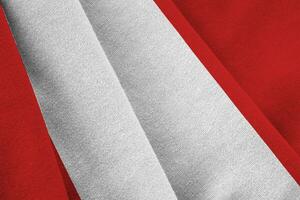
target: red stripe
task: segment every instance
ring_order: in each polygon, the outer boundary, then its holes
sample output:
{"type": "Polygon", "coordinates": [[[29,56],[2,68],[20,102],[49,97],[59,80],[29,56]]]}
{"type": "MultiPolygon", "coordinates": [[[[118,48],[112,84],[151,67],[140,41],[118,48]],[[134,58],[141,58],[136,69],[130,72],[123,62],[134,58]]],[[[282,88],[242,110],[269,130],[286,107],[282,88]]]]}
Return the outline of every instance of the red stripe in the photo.
{"type": "Polygon", "coordinates": [[[3,9],[0,6],[0,164],[0,199],[24,200],[41,199],[57,200],[74,199],[79,199],[75,189],[72,185],[70,180],[60,161],[57,159],[34,94],[28,78],[4,15],[3,9]],[[67,183],[65,185],[64,178],[67,183]],[[66,191],[67,186],[68,192],[66,191]]]}
{"type": "Polygon", "coordinates": [[[80,198],[78,192],[77,192],[75,187],[68,174],[65,167],[62,162],[62,161],[57,152],[54,145],[52,144],[53,149],[55,153],[56,157],[60,170],[61,174],[62,174],[65,186],[67,190],[68,196],[70,200],[80,200],[80,198]]]}
{"type": "Polygon", "coordinates": [[[196,55],[201,61],[207,69],[220,85],[240,111],[254,128],[260,136],[273,152],[287,170],[300,185],[300,159],[298,155],[281,135],[268,120],[257,106],[240,86],[214,54],[177,8],[175,4],[170,0],[156,0],[156,3],[165,15],[177,30],[196,55]]]}

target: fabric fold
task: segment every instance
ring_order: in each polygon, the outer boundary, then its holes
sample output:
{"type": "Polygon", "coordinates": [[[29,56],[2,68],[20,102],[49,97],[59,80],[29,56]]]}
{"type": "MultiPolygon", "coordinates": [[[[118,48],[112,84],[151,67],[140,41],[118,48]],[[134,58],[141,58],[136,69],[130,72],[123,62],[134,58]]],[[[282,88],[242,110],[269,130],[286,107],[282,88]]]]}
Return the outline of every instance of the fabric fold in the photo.
{"type": "Polygon", "coordinates": [[[296,144],[297,139],[295,138],[290,141],[284,137],[285,133],[284,129],[291,133],[297,133],[297,108],[300,104],[297,104],[298,101],[291,91],[297,91],[297,67],[298,57],[294,50],[290,50],[289,46],[296,49],[300,47],[297,43],[287,43],[282,41],[291,40],[295,36],[300,29],[292,25],[286,30],[275,32],[258,28],[269,24],[274,28],[279,27],[293,19],[296,20],[300,19],[296,15],[298,7],[288,7],[289,13],[287,16],[280,7],[290,3],[286,2],[283,4],[277,2],[268,10],[268,2],[261,3],[254,1],[243,2],[239,1],[233,1],[228,4],[220,4],[216,2],[198,1],[192,5],[190,1],[156,0],[155,2],[170,21],[192,50],[216,80],[245,117],[272,151],[278,159],[296,181],[300,185],[300,158],[293,146],[292,143],[296,144]],[[273,44],[278,42],[282,44],[284,49],[289,49],[279,56],[276,55],[279,47],[273,48],[273,44]],[[235,11],[257,6],[261,9],[250,9],[249,16],[240,18],[246,13],[235,11]],[[263,35],[271,33],[274,37],[268,37],[263,43],[250,41],[266,38],[263,35]],[[269,21],[265,21],[264,16],[272,15],[277,12],[278,16],[269,21]],[[262,19],[261,23],[256,28],[256,23],[251,23],[253,17],[262,19]],[[249,34],[248,30],[241,27],[247,27],[253,30],[259,29],[255,35],[249,34]],[[293,33],[282,40],[279,36],[286,33],[293,33]],[[249,86],[256,94],[261,93],[258,98],[251,92],[249,93],[249,86]],[[256,59],[258,52],[263,52],[265,56],[256,59]],[[273,123],[275,118],[284,118],[283,121],[275,120],[280,123],[273,123]],[[273,60],[271,65],[262,63],[269,61],[273,60]],[[269,112],[265,112],[264,106],[269,107],[269,112]],[[227,10],[227,12],[214,12],[217,10],[227,10]],[[238,42],[243,37],[243,46],[238,42]],[[224,34],[223,28],[231,33],[224,34]],[[288,86],[287,90],[277,89],[288,86]],[[236,26],[238,22],[244,26],[236,26]],[[286,62],[292,63],[285,67],[286,62]],[[237,34],[238,38],[230,36],[237,34]],[[250,68],[252,73],[246,73],[250,68]],[[260,12],[265,8],[267,12],[260,12]],[[255,52],[255,54],[249,53],[249,51],[255,52]],[[262,106],[258,101],[266,105],[262,106]],[[276,83],[274,86],[270,81],[276,83]],[[287,55],[292,59],[287,59],[287,55]],[[276,61],[271,58],[276,57],[276,61]],[[266,82],[264,76],[268,79],[266,82]],[[266,90],[263,93],[261,89],[266,90]],[[246,83],[248,87],[244,87],[246,83]]]}
{"type": "Polygon", "coordinates": [[[126,97],[117,78],[100,45],[78,1],[68,0],[49,1],[43,0],[19,1],[3,1],[3,5],[39,103],[51,137],[66,168],[79,194],[82,199],[126,199],[130,200],[153,199],[177,199],[126,97]]]}
{"type": "Polygon", "coordinates": [[[161,10],[173,25],[194,53],[201,61],[205,67],[210,73],[230,98],[231,100],[263,140],[282,164],[299,185],[300,181],[300,158],[297,154],[281,134],[268,119],[258,106],[227,69],[223,63],[218,59],[212,50],[190,24],[177,7],[172,0],[156,0],[155,3],[159,6],[161,10]]]}
{"type": "Polygon", "coordinates": [[[82,199],[177,199],[183,200],[210,199],[247,199],[267,200],[300,199],[300,188],[247,121],[160,11],[153,1],[149,0],[136,1],[132,0],[107,1],[101,0],[58,0],[52,1],[40,0],[24,1],[18,0],[14,1],[2,0],[5,10],[47,125],[50,135],[82,199]]]}
{"type": "Polygon", "coordinates": [[[51,200],[55,199],[60,200],[64,200],[68,199],[67,193],[52,146],[44,121],[24,67],[10,31],[2,8],[0,5],[0,178],[0,199],[9,200],[27,200],[38,199],[51,200]]]}
{"type": "MultiPolygon", "coordinates": [[[[296,24],[300,24],[300,2],[295,0],[280,2],[274,2],[271,4],[267,1],[254,0],[246,1],[233,0],[227,3],[189,0],[184,1],[178,0],[172,0],[173,4],[177,7],[180,13],[185,16],[186,21],[192,26],[195,31],[206,43],[220,60],[226,69],[247,93],[263,113],[300,157],[300,136],[299,132],[300,128],[300,96],[298,91],[300,90],[300,72],[299,68],[300,62],[299,54],[300,48],[299,38],[300,30],[296,24]]],[[[298,163],[299,173],[300,175],[300,165],[298,163]]],[[[298,181],[300,185],[300,177],[298,181]]]]}
{"type": "Polygon", "coordinates": [[[124,89],[163,167],[178,198],[183,200],[196,199],[300,199],[300,188],[243,116],[193,53],[152,1],[144,0],[140,1],[126,0],[116,2],[81,0],[82,5],[124,89]]]}

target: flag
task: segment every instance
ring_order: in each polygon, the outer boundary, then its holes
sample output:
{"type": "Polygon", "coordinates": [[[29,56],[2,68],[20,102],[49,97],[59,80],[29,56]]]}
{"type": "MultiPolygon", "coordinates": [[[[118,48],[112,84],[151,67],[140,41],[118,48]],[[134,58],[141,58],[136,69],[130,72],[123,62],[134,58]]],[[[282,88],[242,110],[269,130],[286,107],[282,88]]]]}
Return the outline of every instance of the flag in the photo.
{"type": "Polygon", "coordinates": [[[100,1],[86,0],[44,0],[16,1],[2,0],[0,47],[1,57],[1,121],[1,166],[0,199],[138,199],[196,200],[201,199],[240,199],[293,200],[300,199],[300,164],[298,135],[299,83],[297,30],[297,2],[279,2],[271,5],[257,1],[212,2],[191,0],[185,1],[159,0],[155,1],[141,0],[100,1]]]}

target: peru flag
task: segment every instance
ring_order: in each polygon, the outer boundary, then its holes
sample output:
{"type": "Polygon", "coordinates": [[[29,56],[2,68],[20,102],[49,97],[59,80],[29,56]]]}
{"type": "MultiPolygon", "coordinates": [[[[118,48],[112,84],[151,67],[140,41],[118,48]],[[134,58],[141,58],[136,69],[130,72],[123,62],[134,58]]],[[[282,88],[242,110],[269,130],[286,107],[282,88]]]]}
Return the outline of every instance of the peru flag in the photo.
{"type": "Polygon", "coordinates": [[[55,199],[120,200],[300,200],[300,58],[298,54],[300,50],[300,2],[295,0],[285,1],[232,0],[228,1],[186,0],[120,0],[116,1],[94,0],[0,0],[0,200],[55,199]]]}

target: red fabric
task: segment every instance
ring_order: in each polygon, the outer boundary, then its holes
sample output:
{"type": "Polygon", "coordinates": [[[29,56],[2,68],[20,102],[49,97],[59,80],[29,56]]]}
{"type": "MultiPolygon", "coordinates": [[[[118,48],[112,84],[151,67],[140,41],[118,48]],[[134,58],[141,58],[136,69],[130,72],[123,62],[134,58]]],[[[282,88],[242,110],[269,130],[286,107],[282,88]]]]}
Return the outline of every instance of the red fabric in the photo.
{"type": "Polygon", "coordinates": [[[294,149],[300,154],[300,42],[300,0],[280,1],[242,0],[219,1],[203,0],[174,0],[178,7],[197,32],[205,41],[228,70],[259,107],[272,123],[280,132],[294,149]]]}
{"type": "Polygon", "coordinates": [[[66,187],[69,199],[70,200],[80,200],[79,194],[78,193],[66,170],[53,144],[52,145],[52,146],[55,152],[56,158],[57,159],[61,174],[62,174],[65,186],[66,187]]]}
{"type": "Polygon", "coordinates": [[[300,158],[294,149],[298,150],[297,142],[299,137],[296,132],[299,127],[299,107],[300,100],[299,89],[300,71],[295,69],[299,60],[296,49],[300,47],[297,43],[296,33],[300,31],[300,26],[288,26],[300,18],[296,16],[297,5],[287,6],[285,2],[277,1],[276,5],[270,5],[265,1],[229,1],[211,1],[197,0],[175,1],[176,5],[172,0],[156,0],[157,4],[194,52],[254,128],[297,182],[300,184],[300,158]],[[286,52],[280,53],[280,48],[286,52]]]}
{"type": "Polygon", "coordinates": [[[55,150],[52,145],[40,111],[28,78],[7,23],[2,9],[0,6],[0,164],[0,199],[10,200],[22,200],[45,199],[54,200],[79,199],[79,198],[62,164],[55,154],[55,150]]]}

